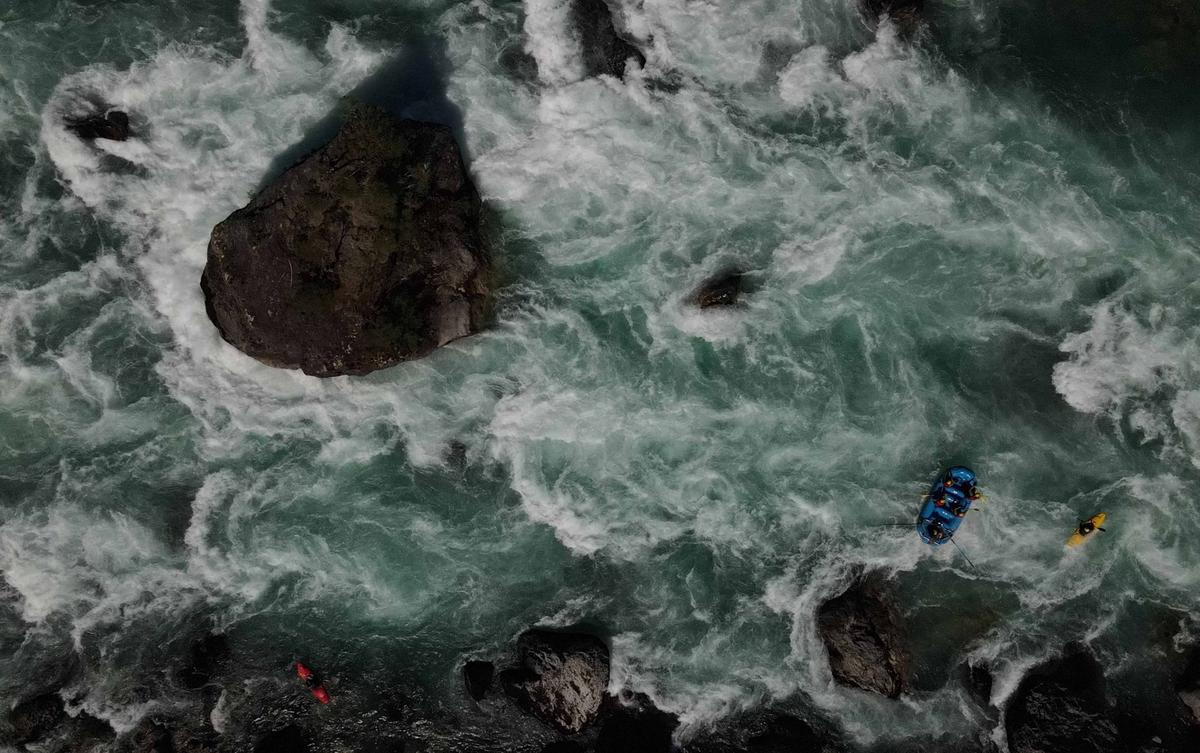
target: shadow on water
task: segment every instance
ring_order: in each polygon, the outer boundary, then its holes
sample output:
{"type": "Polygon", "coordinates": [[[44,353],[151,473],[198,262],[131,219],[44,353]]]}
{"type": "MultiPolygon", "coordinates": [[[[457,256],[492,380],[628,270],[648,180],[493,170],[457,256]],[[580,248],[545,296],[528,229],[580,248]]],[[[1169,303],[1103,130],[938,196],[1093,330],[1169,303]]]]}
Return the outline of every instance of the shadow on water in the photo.
{"type": "Polygon", "coordinates": [[[470,156],[467,150],[462,110],[447,97],[447,81],[450,67],[443,39],[425,38],[404,43],[403,51],[382,66],[346,95],[336,108],[312,126],[300,140],[274,158],[256,189],[260,191],[285,171],[307,155],[330,141],[340,128],[350,107],[360,103],[377,107],[399,118],[442,124],[450,128],[458,143],[466,165],[470,165],[470,156]]]}

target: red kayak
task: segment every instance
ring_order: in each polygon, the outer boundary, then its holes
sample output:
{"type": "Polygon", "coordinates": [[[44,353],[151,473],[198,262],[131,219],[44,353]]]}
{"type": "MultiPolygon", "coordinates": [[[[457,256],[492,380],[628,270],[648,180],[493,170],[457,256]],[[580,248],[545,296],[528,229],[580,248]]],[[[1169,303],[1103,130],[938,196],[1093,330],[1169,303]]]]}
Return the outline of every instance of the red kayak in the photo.
{"type": "Polygon", "coordinates": [[[322,704],[328,704],[331,699],[323,684],[317,675],[303,663],[296,662],[296,671],[299,678],[304,682],[316,700],[322,704]]]}

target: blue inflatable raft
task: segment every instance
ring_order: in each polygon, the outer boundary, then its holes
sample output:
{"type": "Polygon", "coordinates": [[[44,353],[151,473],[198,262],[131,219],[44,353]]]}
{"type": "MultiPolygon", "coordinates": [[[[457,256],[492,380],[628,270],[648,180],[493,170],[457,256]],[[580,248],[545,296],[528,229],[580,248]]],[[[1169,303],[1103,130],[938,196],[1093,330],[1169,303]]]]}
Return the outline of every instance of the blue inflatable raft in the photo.
{"type": "Polygon", "coordinates": [[[922,540],[933,546],[939,546],[949,541],[962,523],[974,500],[979,499],[979,493],[976,487],[977,476],[968,468],[961,466],[953,466],[935,480],[922,506],[917,519],[917,530],[922,540]]]}

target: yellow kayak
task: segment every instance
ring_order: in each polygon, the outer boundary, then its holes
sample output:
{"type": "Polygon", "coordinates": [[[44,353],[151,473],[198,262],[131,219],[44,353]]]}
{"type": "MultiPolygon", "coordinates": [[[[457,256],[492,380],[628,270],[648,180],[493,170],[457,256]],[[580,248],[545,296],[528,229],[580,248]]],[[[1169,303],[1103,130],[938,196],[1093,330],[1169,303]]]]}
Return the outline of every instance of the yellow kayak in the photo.
{"type": "Polygon", "coordinates": [[[1100,512],[1083,523],[1066,542],[1067,547],[1076,547],[1083,543],[1087,538],[1101,528],[1106,519],[1106,513],[1100,512]],[[1087,524],[1091,524],[1090,529],[1087,524]]]}

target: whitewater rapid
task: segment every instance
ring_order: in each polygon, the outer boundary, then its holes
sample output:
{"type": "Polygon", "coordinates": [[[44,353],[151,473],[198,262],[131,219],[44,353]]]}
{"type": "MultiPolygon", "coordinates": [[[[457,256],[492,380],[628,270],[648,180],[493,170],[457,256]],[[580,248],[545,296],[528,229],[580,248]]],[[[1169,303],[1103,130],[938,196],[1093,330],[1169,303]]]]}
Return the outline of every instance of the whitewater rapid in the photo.
{"type": "MultiPolygon", "coordinates": [[[[370,672],[400,653],[412,681],[460,704],[455,671],[463,655],[504,644],[528,624],[601,623],[613,635],[613,690],[638,690],[683,719],[682,735],[739,708],[802,691],[860,740],[989,727],[947,673],[968,656],[992,662],[998,701],[1067,635],[1090,639],[1119,675],[1153,659],[1136,634],[1147,609],[1180,646],[1197,628],[1200,575],[1200,383],[1195,286],[1200,220],[1188,179],[1153,166],[1172,161],[1171,144],[1136,143],[1154,157],[1134,160],[1070,122],[1036,86],[983,84],[928,37],[909,44],[889,22],[871,29],[848,3],[620,1],[621,20],[649,61],[623,78],[585,77],[561,1],[371,2],[331,20],[315,7],[244,0],[137,21],[95,8],[55,16],[78,50],[52,55],[53,32],[16,14],[1,25],[0,136],[13,156],[3,168],[0,210],[0,572],[0,697],[7,699],[70,653],[84,657],[72,702],[123,729],[179,698],[139,646],[214,625],[263,650],[264,666],[303,651],[338,658],[341,673],[370,672]],[[503,273],[494,327],[421,360],[366,377],[322,380],[258,364],[223,342],[205,314],[199,283],[211,226],[245,203],[276,162],[357,91],[388,89],[389,62],[441,39],[448,99],[457,111],[472,174],[495,219],[494,254],[503,273]],[[909,617],[938,636],[918,657],[919,698],[896,703],[834,685],[812,615],[862,565],[902,573],[909,617]],[[929,478],[952,461],[977,470],[990,501],[956,537],[976,565],[880,525],[909,519],[929,478]],[[684,299],[704,277],[732,265],[747,270],[753,288],[740,308],[701,313],[684,299]],[[83,143],[62,122],[99,101],[132,113],[134,140],[83,143]],[[1076,552],[1061,547],[1077,518],[1107,509],[1108,538],[1076,552]],[[536,78],[499,64],[506,56],[532,56],[536,78]],[[91,40],[85,20],[124,42],[91,40]]],[[[969,3],[951,9],[976,39],[1000,32],[994,15],[969,3]]],[[[413,112],[443,112],[419,97],[413,112]]]]}

